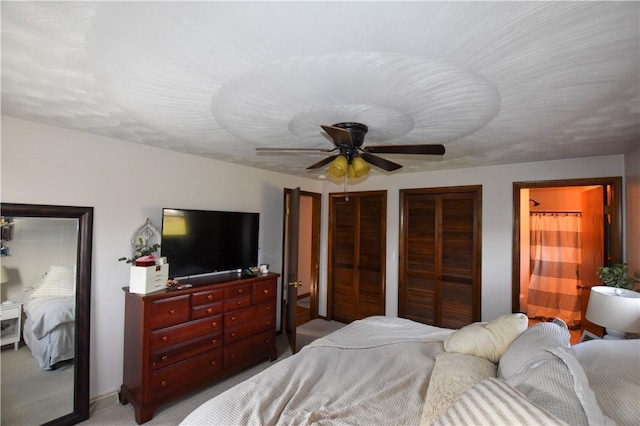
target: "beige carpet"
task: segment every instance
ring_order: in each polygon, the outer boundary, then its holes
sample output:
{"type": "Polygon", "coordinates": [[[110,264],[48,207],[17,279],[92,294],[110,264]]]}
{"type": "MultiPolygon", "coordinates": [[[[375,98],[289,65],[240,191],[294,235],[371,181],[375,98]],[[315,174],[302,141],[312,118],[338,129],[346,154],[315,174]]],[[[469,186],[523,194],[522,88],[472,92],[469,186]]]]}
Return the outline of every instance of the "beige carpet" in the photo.
{"type": "Polygon", "coordinates": [[[6,347],[0,352],[1,376],[0,424],[4,426],[23,425],[39,425],[73,411],[73,390],[74,372],[73,363],[69,361],[59,364],[59,369],[47,371],[40,368],[36,359],[32,357],[28,347],[24,344],[16,352],[12,345],[6,347]]]}
{"type": "MultiPolygon", "coordinates": [[[[272,363],[267,360],[257,365],[212,386],[160,407],[156,412],[153,419],[145,424],[150,426],[161,425],[177,425],[191,412],[206,401],[239,383],[269,367],[272,363]]],[[[82,425],[98,425],[102,426],[123,425],[137,426],[135,419],[134,410],[131,404],[124,405],[116,404],[95,412],[87,421],[80,423],[82,425]]],[[[299,348],[322,336],[340,328],[345,325],[334,321],[328,321],[317,319],[298,327],[297,342],[299,348]]],[[[278,358],[276,363],[291,355],[291,351],[285,334],[277,336],[278,358]]]]}

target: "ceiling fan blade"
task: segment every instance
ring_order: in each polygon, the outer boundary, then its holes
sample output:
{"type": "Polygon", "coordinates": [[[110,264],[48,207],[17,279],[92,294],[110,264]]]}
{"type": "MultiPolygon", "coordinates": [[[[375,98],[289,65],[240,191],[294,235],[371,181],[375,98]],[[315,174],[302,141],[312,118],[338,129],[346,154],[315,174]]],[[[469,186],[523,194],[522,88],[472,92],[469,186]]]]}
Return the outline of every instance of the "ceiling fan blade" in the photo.
{"type": "Polygon", "coordinates": [[[330,163],[336,158],[340,155],[336,154],[328,157],[308,167],[307,166],[307,170],[320,168],[330,163]]]}
{"type": "Polygon", "coordinates": [[[348,146],[353,147],[353,144],[350,133],[348,130],[333,126],[325,125],[321,125],[322,129],[331,137],[333,141],[336,146],[344,145],[348,146]]]}
{"type": "Polygon", "coordinates": [[[320,152],[325,153],[333,151],[335,149],[307,148],[272,148],[262,147],[258,147],[254,150],[265,152],[320,152]]]}
{"type": "Polygon", "coordinates": [[[364,148],[364,151],[370,153],[382,153],[413,154],[438,155],[444,155],[445,151],[445,147],[440,144],[425,144],[421,145],[396,145],[374,146],[368,146],[364,148]]]}
{"type": "Polygon", "coordinates": [[[386,171],[393,171],[402,168],[402,165],[398,164],[377,156],[364,152],[360,154],[361,158],[365,160],[365,161],[386,171]]]}

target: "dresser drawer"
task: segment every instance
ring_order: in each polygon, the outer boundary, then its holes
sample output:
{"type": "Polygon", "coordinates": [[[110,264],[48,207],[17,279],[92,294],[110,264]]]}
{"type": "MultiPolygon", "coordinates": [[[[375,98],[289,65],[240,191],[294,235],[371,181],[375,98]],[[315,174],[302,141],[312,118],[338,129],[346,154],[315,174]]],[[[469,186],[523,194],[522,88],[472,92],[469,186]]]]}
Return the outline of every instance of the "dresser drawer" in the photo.
{"type": "Polygon", "coordinates": [[[154,352],[150,358],[152,370],[168,366],[179,361],[186,359],[204,352],[218,348],[222,345],[222,338],[221,331],[207,336],[206,337],[167,349],[154,352]]]}
{"type": "Polygon", "coordinates": [[[246,296],[228,300],[224,301],[224,312],[227,312],[248,307],[251,305],[251,295],[247,294],[246,296]]]}
{"type": "Polygon", "coordinates": [[[268,302],[276,299],[277,284],[275,278],[274,280],[259,281],[254,283],[253,292],[253,303],[256,304],[268,302]]]}
{"type": "Polygon", "coordinates": [[[224,289],[224,296],[225,300],[238,298],[245,296],[251,296],[252,286],[250,282],[249,284],[245,284],[228,287],[224,289]]]}
{"type": "Polygon", "coordinates": [[[194,306],[192,309],[192,319],[198,319],[223,313],[223,303],[220,302],[215,304],[207,305],[194,306]]]}
{"type": "Polygon", "coordinates": [[[233,344],[224,346],[224,363],[225,369],[236,367],[250,361],[259,359],[268,356],[275,347],[275,330],[272,329],[253,336],[233,344]]]}
{"type": "Polygon", "coordinates": [[[240,323],[237,327],[225,327],[224,334],[224,343],[229,344],[246,338],[264,330],[267,330],[274,327],[275,321],[274,317],[262,317],[240,323]]]}
{"type": "Polygon", "coordinates": [[[158,399],[178,394],[185,388],[197,383],[201,383],[210,380],[220,373],[222,366],[222,349],[216,349],[180,362],[171,366],[157,370],[151,374],[151,381],[150,391],[152,400],[158,399]]]}
{"type": "Polygon", "coordinates": [[[224,298],[224,289],[215,289],[206,291],[196,292],[192,294],[192,306],[205,305],[212,304],[216,302],[221,302],[224,298]]]}
{"type": "Polygon", "coordinates": [[[249,321],[259,318],[263,318],[267,319],[271,318],[275,318],[275,302],[271,303],[267,303],[254,306],[237,311],[225,313],[224,317],[225,327],[235,327],[249,321]]]}
{"type": "Polygon", "coordinates": [[[151,350],[154,351],[174,345],[221,330],[222,326],[222,315],[210,317],[163,329],[151,332],[151,350]]]}
{"type": "Polygon", "coordinates": [[[189,320],[189,294],[185,295],[152,301],[150,309],[151,316],[150,321],[150,328],[153,330],[185,322],[189,320]]]}

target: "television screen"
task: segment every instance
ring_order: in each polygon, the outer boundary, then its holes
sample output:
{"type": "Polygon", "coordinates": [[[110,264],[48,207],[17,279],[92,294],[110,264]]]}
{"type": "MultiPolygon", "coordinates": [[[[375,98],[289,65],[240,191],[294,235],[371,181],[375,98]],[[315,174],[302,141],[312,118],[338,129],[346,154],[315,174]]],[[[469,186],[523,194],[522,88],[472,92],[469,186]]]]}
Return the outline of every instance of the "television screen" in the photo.
{"type": "Polygon", "coordinates": [[[259,213],[196,210],[163,208],[161,255],[168,258],[170,277],[179,279],[217,272],[230,271],[256,266],[258,261],[259,213]]]}

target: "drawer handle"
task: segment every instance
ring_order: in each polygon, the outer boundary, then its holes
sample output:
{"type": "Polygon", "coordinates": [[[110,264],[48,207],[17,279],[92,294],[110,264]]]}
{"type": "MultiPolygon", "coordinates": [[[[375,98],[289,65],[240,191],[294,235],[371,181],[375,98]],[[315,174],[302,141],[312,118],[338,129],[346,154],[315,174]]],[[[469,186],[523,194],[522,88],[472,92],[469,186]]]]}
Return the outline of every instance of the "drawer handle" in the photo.
{"type": "Polygon", "coordinates": [[[237,301],[237,303],[236,303],[238,306],[242,304],[242,301],[237,301]]]}
{"type": "Polygon", "coordinates": [[[174,315],[176,312],[176,310],[175,309],[171,309],[169,312],[170,315],[174,315]]]}
{"type": "Polygon", "coordinates": [[[161,382],[161,386],[164,387],[166,387],[168,383],[166,380],[162,380],[161,382]]]}
{"type": "Polygon", "coordinates": [[[161,360],[163,361],[161,362],[166,362],[168,360],[168,356],[164,355],[166,356],[162,356],[161,360]]]}
{"type": "Polygon", "coordinates": [[[217,321],[215,321],[211,323],[211,326],[215,328],[217,325],[218,324],[217,321]]]}
{"type": "Polygon", "coordinates": [[[263,289],[263,294],[265,294],[265,295],[269,293],[269,292],[266,288],[264,291],[263,289]]]}
{"type": "Polygon", "coordinates": [[[211,365],[214,366],[216,365],[216,362],[215,361],[211,361],[211,365]]]}
{"type": "Polygon", "coordinates": [[[270,326],[271,324],[269,320],[268,322],[267,320],[266,325],[270,326]]]}
{"type": "Polygon", "coordinates": [[[168,341],[168,337],[166,336],[162,336],[161,340],[164,342],[168,341]]]}
{"type": "Polygon", "coordinates": [[[231,332],[231,337],[236,337],[236,333],[234,331],[232,334],[231,332]]]}
{"type": "Polygon", "coordinates": [[[208,299],[206,300],[211,300],[213,299],[213,295],[212,294],[208,294],[206,298],[208,299]]]}
{"type": "Polygon", "coordinates": [[[231,358],[235,358],[236,356],[236,354],[235,353],[231,353],[230,356],[231,358]]]}
{"type": "Polygon", "coordinates": [[[235,321],[236,319],[235,315],[234,317],[233,315],[231,318],[231,321],[235,321]]]}
{"type": "Polygon", "coordinates": [[[210,307],[211,308],[207,308],[206,311],[208,313],[212,313],[213,309],[210,307]]]}
{"type": "Polygon", "coordinates": [[[212,344],[216,344],[217,343],[217,339],[212,339],[211,342],[212,344]]]}
{"type": "Polygon", "coordinates": [[[271,309],[269,305],[267,308],[266,306],[266,310],[269,311],[271,311],[269,310],[271,309]]]}
{"type": "Polygon", "coordinates": [[[236,291],[240,294],[244,293],[243,292],[243,289],[241,288],[236,291]]]}
{"type": "Polygon", "coordinates": [[[268,339],[265,339],[265,343],[268,343],[266,344],[270,343],[270,339],[266,338],[268,339]]]}

